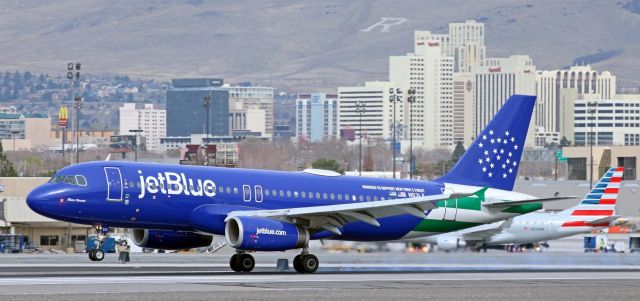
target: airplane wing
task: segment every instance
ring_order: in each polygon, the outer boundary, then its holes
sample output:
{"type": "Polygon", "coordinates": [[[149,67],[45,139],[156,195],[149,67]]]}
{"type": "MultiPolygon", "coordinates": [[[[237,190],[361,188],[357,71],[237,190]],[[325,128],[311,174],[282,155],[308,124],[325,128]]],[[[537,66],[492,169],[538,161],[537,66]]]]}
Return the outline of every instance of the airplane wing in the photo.
{"type": "Polygon", "coordinates": [[[490,224],[478,226],[462,230],[462,238],[466,241],[483,241],[499,233],[504,229],[509,227],[512,223],[512,219],[508,219],[506,220],[490,224]]]}
{"type": "Polygon", "coordinates": [[[389,216],[406,214],[410,214],[420,218],[426,218],[425,211],[432,209],[437,207],[436,202],[449,199],[469,196],[471,194],[457,194],[446,191],[442,194],[399,199],[394,199],[360,203],[355,203],[317,206],[269,210],[233,211],[229,212],[225,220],[226,221],[233,217],[246,216],[263,217],[277,219],[285,219],[292,222],[301,224],[310,228],[322,229],[341,235],[340,227],[352,222],[361,221],[374,226],[381,226],[377,219],[389,216]]]}
{"type": "Polygon", "coordinates": [[[522,200],[509,201],[491,202],[486,202],[482,204],[484,206],[488,208],[499,208],[510,207],[510,206],[526,204],[544,202],[578,198],[577,196],[566,196],[564,197],[541,198],[534,199],[522,200]]]}

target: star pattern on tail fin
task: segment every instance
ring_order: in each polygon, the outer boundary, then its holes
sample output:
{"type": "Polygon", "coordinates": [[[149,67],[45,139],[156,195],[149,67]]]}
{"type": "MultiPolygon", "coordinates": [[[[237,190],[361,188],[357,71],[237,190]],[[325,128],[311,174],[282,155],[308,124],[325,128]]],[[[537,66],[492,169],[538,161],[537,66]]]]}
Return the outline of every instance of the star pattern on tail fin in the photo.
{"type": "Polygon", "coordinates": [[[477,159],[478,164],[478,169],[483,173],[485,178],[488,178],[508,181],[512,181],[517,174],[518,160],[514,158],[519,158],[522,151],[522,146],[518,140],[510,135],[509,129],[502,133],[498,133],[492,129],[489,129],[488,135],[482,135],[474,146],[480,149],[481,156],[477,159]]]}

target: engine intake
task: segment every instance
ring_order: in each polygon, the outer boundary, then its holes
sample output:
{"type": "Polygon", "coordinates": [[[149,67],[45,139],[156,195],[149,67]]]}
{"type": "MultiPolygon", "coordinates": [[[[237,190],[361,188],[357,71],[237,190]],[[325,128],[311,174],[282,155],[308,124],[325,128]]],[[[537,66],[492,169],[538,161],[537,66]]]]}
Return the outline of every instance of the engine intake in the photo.
{"type": "Polygon", "coordinates": [[[267,251],[282,251],[291,249],[302,248],[308,244],[310,236],[308,230],[294,224],[282,221],[258,217],[233,217],[227,221],[225,228],[225,236],[228,244],[235,248],[244,250],[267,251]]]}
{"type": "Polygon", "coordinates": [[[169,250],[177,250],[206,247],[212,244],[213,237],[209,235],[205,235],[191,232],[184,232],[165,230],[132,229],[132,241],[138,246],[145,248],[169,250]]]}
{"type": "Polygon", "coordinates": [[[462,248],[466,246],[466,241],[456,236],[440,236],[437,240],[438,249],[440,250],[447,251],[454,251],[458,249],[458,248],[462,248]]]}

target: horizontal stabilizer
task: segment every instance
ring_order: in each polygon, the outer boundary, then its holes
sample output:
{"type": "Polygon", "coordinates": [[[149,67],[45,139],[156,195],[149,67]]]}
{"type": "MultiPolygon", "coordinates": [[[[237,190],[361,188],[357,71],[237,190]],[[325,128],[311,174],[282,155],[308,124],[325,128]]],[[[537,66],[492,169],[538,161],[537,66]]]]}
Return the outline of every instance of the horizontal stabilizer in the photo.
{"type": "Polygon", "coordinates": [[[601,224],[614,222],[614,224],[619,225],[625,224],[628,220],[622,218],[618,215],[613,215],[615,216],[609,216],[586,222],[591,225],[597,225],[601,224]]]}
{"type": "Polygon", "coordinates": [[[541,198],[535,199],[523,200],[509,201],[489,203],[483,203],[482,205],[488,208],[503,208],[518,205],[544,202],[561,200],[568,199],[572,199],[579,198],[576,196],[566,196],[564,197],[541,198]]]}

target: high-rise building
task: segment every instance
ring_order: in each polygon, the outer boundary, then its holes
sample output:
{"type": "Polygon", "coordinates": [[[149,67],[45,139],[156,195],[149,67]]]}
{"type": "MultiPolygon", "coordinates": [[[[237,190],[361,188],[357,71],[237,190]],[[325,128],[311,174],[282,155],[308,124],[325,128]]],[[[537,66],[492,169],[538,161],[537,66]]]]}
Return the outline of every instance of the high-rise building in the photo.
{"type": "Polygon", "coordinates": [[[640,95],[617,95],[612,99],[603,99],[596,95],[585,95],[580,96],[583,98],[574,102],[574,142],[576,146],[595,145],[640,145],[640,95]]]}
{"type": "Polygon", "coordinates": [[[172,137],[189,136],[192,134],[206,134],[206,124],[207,112],[209,112],[209,134],[213,136],[224,136],[229,135],[229,93],[226,89],[222,88],[222,79],[201,78],[197,79],[176,79],[172,80],[172,87],[167,91],[166,110],[166,116],[167,136],[172,137]],[[208,96],[211,98],[208,111],[204,106],[203,99],[208,96]]]}
{"type": "Polygon", "coordinates": [[[601,99],[611,99],[615,97],[616,91],[616,77],[607,71],[599,73],[588,66],[574,66],[566,70],[540,71],[536,72],[536,89],[537,101],[535,115],[536,121],[535,125],[543,131],[557,133],[557,136],[566,138],[570,140],[573,135],[568,129],[572,128],[571,124],[572,120],[570,114],[567,116],[566,111],[573,111],[573,101],[577,100],[579,95],[594,95],[601,99]],[[562,101],[567,97],[568,93],[573,95],[573,99],[566,101],[562,101]],[[570,119],[565,121],[565,115],[570,119]],[[571,90],[576,91],[573,94],[571,90]],[[565,108],[566,104],[570,106],[565,108]]]}
{"type": "Polygon", "coordinates": [[[396,139],[401,140],[404,136],[402,132],[402,123],[404,119],[405,107],[404,101],[406,98],[406,88],[399,86],[391,82],[366,82],[364,86],[344,87],[338,87],[338,121],[340,130],[354,130],[356,139],[362,136],[364,138],[392,139],[393,133],[394,105],[390,100],[390,90],[396,91],[400,89],[403,100],[395,104],[395,119],[397,128],[396,139]],[[357,110],[364,108],[364,113],[357,110]],[[365,105],[358,107],[358,103],[365,105]]]}
{"type": "Polygon", "coordinates": [[[465,148],[473,142],[474,135],[475,113],[475,76],[471,73],[466,72],[462,73],[453,73],[453,142],[455,143],[462,142],[465,148]]]}
{"type": "MultiPolygon", "coordinates": [[[[475,121],[474,136],[478,134],[488,123],[511,95],[516,94],[535,95],[535,76],[536,68],[529,56],[525,55],[514,55],[507,58],[492,58],[486,59],[483,65],[478,65],[471,67],[475,77],[475,121]]],[[[527,140],[529,145],[533,145],[533,135],[528,135],[527,140]]],[[[534,131],[530,126],[530,134],[534,131]]]]}
{"type": "Polygon", "coordinates": [[[272,137],[274,129],[274,88],[270,87],[252,86],[233,86],[225,85],[221,87],[229,92],[229,123],[232,131],[242,131],[259,132],[265,137],[272,137]],[[248,114],[254,116],[263,115],[263,125],[253,120],[251,120],[248,114]],[[260,109],[263,113],[255,112],[260,109]]]}
{"type": "MultiPolygon", "coordinates": [[[[434,34],[429,31],[415,31],[414,38],[417,46],[419,41],[425,42],[431,40],[437,40],[441,46],[442,55],[448,57],[452,57],[454,62],[453,67],[455,72],[470,72],[472,66],[483,62],[486,56],[486,48],[484,44],[484,24],[472,20],[468,20],[463,23],[449,23],[449,34],[434,34]]],[[[418,52],[416,48],[415,52],[418,52]]]]}
{"type": "Polygon", "coordinates": [[[296,110],[297,114],[296,123],[296,137],[308,140],[312,142],[320,142],[328,138],[339,138],[340,133],[338,125],[338,99],[337,95],[321,93],[314,93],[310,94],[299,94],[296,101],[296,110]]]}
{"type": "MultiPolygon", "coordinates": [[[[147,150],[153,152],[161,152],[160,138],[166,136],[166,110],[154,108],[153,104],[144,104],[141,108],[137,108],[135,103],[126,103],[121,107],[119,109],[119,123],[120,135],[136,135],[136,134],[129,131],[139,129],[143,131],[137,135],[144,138],[144,142],[147,150]]],[[[137,142],[141,143],[142,141],[137,142]]]]}
{"type": "Polygon", "coordinates": [[[405,125],[411,124],[411,132],[415,143],[429,149],[439,147],[453,147],[453,67],[454,63],[452,57],[443,55],[442,42],[438,40],[422,40],[422,32],[416,32],[415,52],[402,56],[390,56],[389,79],[397,86],[415,90],[416,99],[411,108],[411,114],[406,114],[405,125]],[[410,115],[412,120],[408,120],[410,115]]]}

